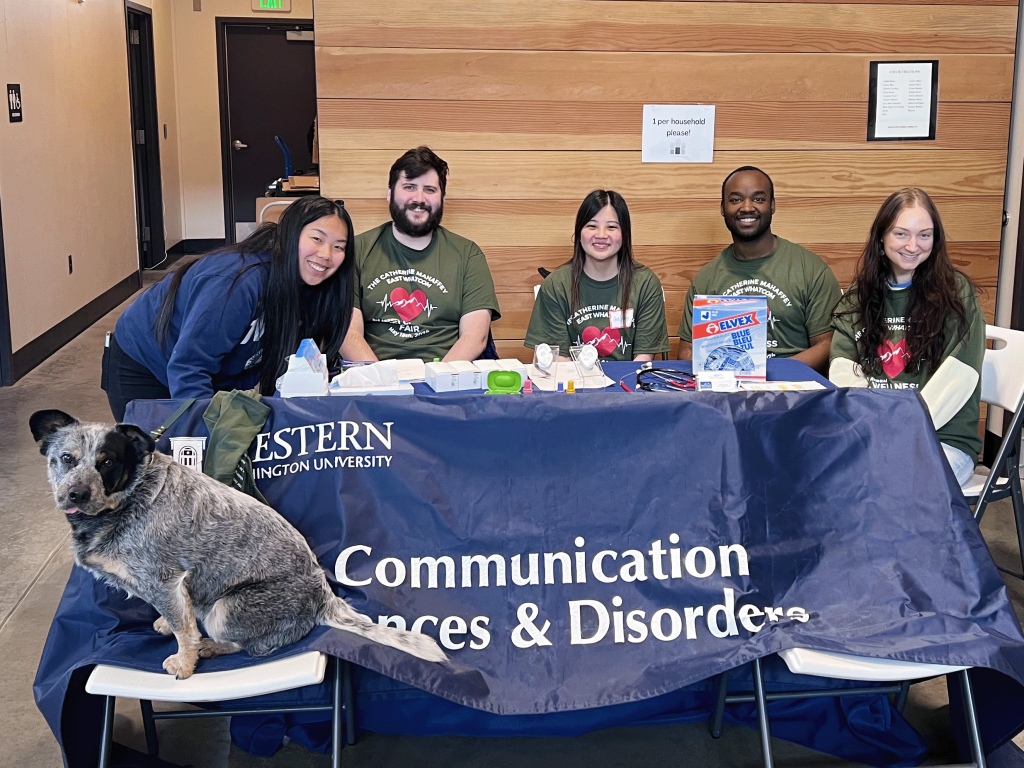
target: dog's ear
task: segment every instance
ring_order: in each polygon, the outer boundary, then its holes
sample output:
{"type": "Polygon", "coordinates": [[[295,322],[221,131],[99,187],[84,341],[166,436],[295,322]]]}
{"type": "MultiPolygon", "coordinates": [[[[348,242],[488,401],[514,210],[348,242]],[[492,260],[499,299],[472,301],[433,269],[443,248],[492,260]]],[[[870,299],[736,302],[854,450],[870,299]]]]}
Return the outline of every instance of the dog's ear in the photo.
{"type": "Polygon", "coordinates": [[[79,423],[77,419],[59,410],[42,410],[33,413],[30,419],[30,428],[34,438],[40,446],[40,452],[45,455],[48,443],[48,438],[59,429],[79,423]]]}
{"type": "Polygon", "coordinates": [[[127,438],[135,448],[141,462],[145,461],[146,457],[154,452],[156,444],[151,435],[133,424],[116,424],[115,430],[127,438]]]}

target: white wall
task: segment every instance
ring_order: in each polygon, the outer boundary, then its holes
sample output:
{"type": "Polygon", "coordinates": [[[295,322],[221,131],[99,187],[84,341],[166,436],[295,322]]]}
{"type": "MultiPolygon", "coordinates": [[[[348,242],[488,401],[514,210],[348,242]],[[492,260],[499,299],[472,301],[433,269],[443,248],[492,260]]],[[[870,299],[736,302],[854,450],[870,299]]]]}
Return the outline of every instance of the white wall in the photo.
{"type": "Polygon", "coordinates": [[[178,96],[179,140],[182,198],[183,237],[189,239],[224,238],[224,217],[220,135],[220,121],[216,45],[216,17],[248,18],[264,16],[279,19],[313,19],[312,0],[293,0],[290,14],[271,13],[263,14],[252,12],[250,0],[202,0],[202,11],[196,12],[188,0],[172,0],[176,79],[178,96]]]}
{"type": "Polygon", "coordinates": [[[25,119],[19,124],[0,119],[0,185],[13,351],[21,348],[138,269],[125,26],[123,0],[91,0],[81,4],[67,0],[0,0],[0,82],[21,84],[25,119]],[[68,274],[68,254],[74,257],[74,273],[68,274]]]}

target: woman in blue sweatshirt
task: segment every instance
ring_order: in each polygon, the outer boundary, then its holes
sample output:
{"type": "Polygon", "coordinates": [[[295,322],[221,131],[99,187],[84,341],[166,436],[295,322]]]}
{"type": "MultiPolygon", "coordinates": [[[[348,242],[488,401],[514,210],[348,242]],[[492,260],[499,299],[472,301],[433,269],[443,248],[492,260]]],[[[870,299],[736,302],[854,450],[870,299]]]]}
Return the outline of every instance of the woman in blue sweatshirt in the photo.
{"type": "Polygon", "coordinates": [[[212,252],[184,266],[144,292],[121,314],[103,356],[103,383],[114,417],[121,422],[127,403],[134,399],[209,398],[218,390],[258,388],[265,395],[273,394],[277,377],[302,338],[313,338],[331,363],[337,358],[352,316],[354,241],[352,221],[341,203],[321,197],[304,197],[286,208],[279,224],[265,224],[242,242],[212,252]]]}

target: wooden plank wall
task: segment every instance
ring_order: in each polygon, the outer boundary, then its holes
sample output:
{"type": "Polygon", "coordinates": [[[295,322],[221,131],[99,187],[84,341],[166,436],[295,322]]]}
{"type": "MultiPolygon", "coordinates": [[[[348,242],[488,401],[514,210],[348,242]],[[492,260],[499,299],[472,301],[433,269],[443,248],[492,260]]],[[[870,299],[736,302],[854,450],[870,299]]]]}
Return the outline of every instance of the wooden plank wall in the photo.
{"type": "Polygon", "coordinates": [[[982,301],[991,320],[994,303],[1014,59],[1017,0],[894,0],[890,2],[675,0],[315,0],[321,177],[323,194],[344,198],[360,232],[387,220],[387,170],[401,152],[423,143],[432,147],[451,165],[444,224],[480,244],[488,258],[504,316],[493,327],[502,354],[520,356],[539,266],[554,267],[570,257],[574,215],[584,195],[596,187],[619,190],[629,203],[638,259],[657,271],[665,287],[670,335],[678,328],[685,292],[694,274],[730,240],[719,211],[721,181],[729,171],[746,163],[764,168],[776,183],[775,232],[815,250],[832,265],[842,285],[848,283],[874,214],[883,199],[900,186],[921,186],[935,197],[951,237],[953,260],[983,288],[982,301]],[[937,141],[869,144],[865,139],[870,60],[940,60],[937,141]],[[646,103],[716,103],[715,155],[713,164],[641,164],[640,159],[642,107],[646,103]]]}

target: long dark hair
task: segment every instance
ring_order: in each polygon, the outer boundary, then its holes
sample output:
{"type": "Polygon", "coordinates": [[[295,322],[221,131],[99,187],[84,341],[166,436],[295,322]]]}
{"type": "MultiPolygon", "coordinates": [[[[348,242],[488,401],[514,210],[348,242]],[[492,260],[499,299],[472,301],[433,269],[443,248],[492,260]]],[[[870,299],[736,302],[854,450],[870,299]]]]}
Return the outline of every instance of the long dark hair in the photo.
{"type": "Polygon", "coordinates": [[[615,211],[620,224],[622,239],[621,247],[616,256],[618,267],[618,285],[620,292],[620,306],[624,311],[628,306],[632,284],[633,273],[639,267],[633,257],[630,215],[625,201],[621,195],[615,191],[598,189],[589,193],[583,201],[576,215],[573,239],[574,247],[572,258],[570,262],[572,274],[571,313],[576,311],[580,304],[580,284],[584,271],[586,256],[581,243],[581,234],[583,229],[604,207],[611,205],[615,211]]]}
{"type": "Polygon", "coordinates": [[[890,262],[883,249],[883,239],[893,228],[900,213],[907,208],[920,207],[927,211],[934,225],[932,253],[914,271],[911,286],[907,288],[909,301],[906,317],[907,370],[913,374],[922,371],[935,372],[946,344],[945,324],[951,314],[955,317],[958,336],[963,337],[969,329],[966,309],[958,291],[958,279],[970,280],[954,268],[948,255],[946,237],[939,213],[930,197],[920,188],[904,188],[889,196],[878,211],[859,262],[857,273],[852,283],[850,301],[844,303],[851,308],[844,311],[836,310],[836,315],[859,315],[863,329],[858,340],[858,361],[865,373],[879,375],[883,370],[878,348],[889,338],[890,331],[885,312],[885,299],[894,276],[890,262]]]}
{"type": "Polygon", "coordinates": [[[156,339],[161,346],[165,344],[178,290],[184,276],[191,267],[203,258],[228,253],[238,255],[243,263],[246,255],[269,254],[269,262],[256,262],[240,269],[229,290],[228,296],[242,275],[252,269],[268,269],[256,316],[263,319],[262,350],[259,389],[263,395],[272,395],[287,356],[294,354],[301,337],[313,338],[330,363],[334,363],[340,355],[340,348],[350,324],[354,302],[353,272],[355,249],[355,235],[351,218],[341,202],[317,196],[301,198],[287,207],[279,222],[264,224],[242,242],[214,250],[176,270],[155,318],[153,326],[156,339]],[[303,228],[314,221],[329,216],[338,216],[346,225],[348,232],[344,261],[333,275],[316,287],[307,287],[300,276],[298,258],[299,239],[303,228]]]}

